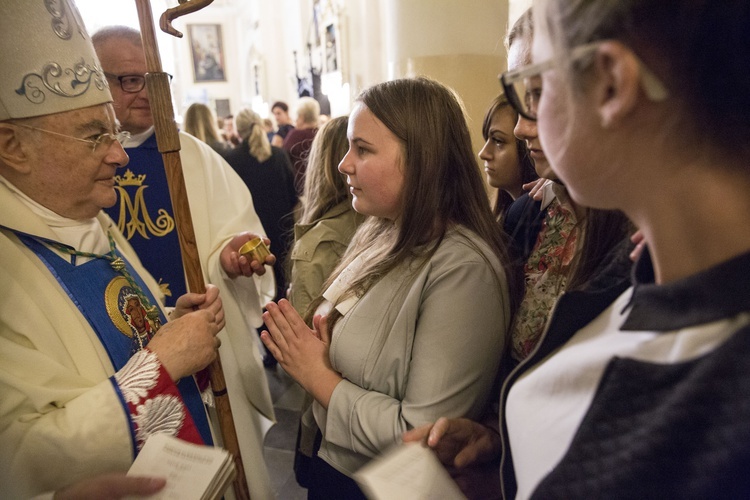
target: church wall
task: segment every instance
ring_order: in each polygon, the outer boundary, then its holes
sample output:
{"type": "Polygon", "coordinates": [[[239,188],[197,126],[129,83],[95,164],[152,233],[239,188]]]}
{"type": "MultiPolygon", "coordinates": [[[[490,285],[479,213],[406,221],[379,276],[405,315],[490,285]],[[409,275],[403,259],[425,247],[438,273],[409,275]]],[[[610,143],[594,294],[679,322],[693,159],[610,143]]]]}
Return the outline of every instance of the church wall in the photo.
{"type": "MultiPolygon", "coordinates": [[[[235,114],[241,107],[250,106],[265,115],[273,101],[284,100],[294,107],[298,88],[297,76],[310,78],[310,65],[307,44],[312,44],[312,65],[321,75],[321,82],[330,99],[332,116],[348,113],[354,98],[363,88],[388,79],[419,74],[433,77],[454,88],[464,101],[470,120],[475,149],[481,147],[479,136],[482,117],[489,102],[500,90],[496,75],[506,67],[505,52],[502,42],[509,18],[519,15],[531,0],[278,0],[271,2],[244,0],[216,0],[207,8],[176,20],[174,26],[186,35],[181,39],[158,37],[165,69],[176,75],[172,87],[176,113],[181,116],[192,101],[206,102],[216,109],[217,103],[225,103],[224,108],[235,114]],[[217,25],[221,31],[225,81],[196,81],[189,25],[217,25]],[[329,50],[328,36],[332,30],[335,40],[335,50],[329,50]],[[296,67],[293,51],[297,52],[296,67]]],[[[154,1],[155,12],[172,5],[175,0],[154,1]]],[[[132,4],[132,0],[107,0],[115,4],[132,4]]],[[[84,7],[89,0],[79,0],[84,7]]]]}

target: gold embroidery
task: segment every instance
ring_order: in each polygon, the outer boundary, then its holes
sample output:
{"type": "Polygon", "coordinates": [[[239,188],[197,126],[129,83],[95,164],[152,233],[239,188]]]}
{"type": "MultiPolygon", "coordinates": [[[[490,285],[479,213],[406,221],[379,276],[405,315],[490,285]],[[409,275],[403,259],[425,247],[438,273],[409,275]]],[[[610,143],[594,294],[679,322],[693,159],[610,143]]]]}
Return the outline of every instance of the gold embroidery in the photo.
{"type": "Polygon", "coordinates": [[[136,176],[133,173],[130,169],[127,169],[123,176],[114,176],[117,185],[122,186],[141,186],[145,180],[146,176],[147,175],[143,174],[136,176]]]}
{"type": "Polygon", "coordinates": [[[164,283],[160,281],[159,286],[161,291],[165,296],[170,297],[172,296],[172,293],[170,289],[169,290],[170,284],[168,283],[164,283]]]}
{"type": "Polygon", "coordinates": [[[120,195],[120,208],[117,221],[118,228],[129,241],[136,232],[146,239],[150,239],[150,235],[161,237],[171,232],[175,226],[174,220],[164,208],[157,210],[158,216],[155,221],[151,219],[145,202],[144,191],[148,186],[143,184],[146,174],[135,176],[129,168],[123,177],[115,176],[116,188],[120,195]],[[132,200],[123,186],[139,186],[132,200]]]}

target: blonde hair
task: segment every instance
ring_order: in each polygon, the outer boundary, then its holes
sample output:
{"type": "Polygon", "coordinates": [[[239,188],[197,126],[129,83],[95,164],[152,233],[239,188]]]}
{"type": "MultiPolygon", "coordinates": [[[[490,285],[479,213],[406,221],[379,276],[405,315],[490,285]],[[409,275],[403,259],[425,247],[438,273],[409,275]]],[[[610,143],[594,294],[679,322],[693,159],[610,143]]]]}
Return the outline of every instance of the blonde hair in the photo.
{"type": "Polygon", "coordinates": [[[235,126],[238,134],[243,140],[248,138],[249,153],[261,163],[267,160],[272,154],[271,146],[268,140],[267,135],[263,127],[263,121],[260,116],[249,108],[244,108],[239,112],[235,118],[235,126]]]}
{"type": "Polygon", "coordinates": [[[331,120],[320,128],[313,141],[308,159],[308,164],[305,175],[304,194],[305,201],[298,222],[302,224],[309,224],[320,218],[326,212],[336,205],[350,197],[349,191],[343,175],[338,170],[338,166],[348,149],[347,131],[348,117],[342,116],[331,120]]]}
{"type": "Polygon", "coordinates": [[[297,108],[297,113],[304,123],[317,127],[320,113],[320,105],[317,100],[311,97],[303,97],[298,101],[297,108]]]}
{"type": "Polygon", "coordinates": [[[212,110],[204,104],[198,103],[194,103],[186,110],[184,121],[184,131],[210,145],[218,142],[220,143],[224,142],[217,128],[217,120],[212,110]]]}

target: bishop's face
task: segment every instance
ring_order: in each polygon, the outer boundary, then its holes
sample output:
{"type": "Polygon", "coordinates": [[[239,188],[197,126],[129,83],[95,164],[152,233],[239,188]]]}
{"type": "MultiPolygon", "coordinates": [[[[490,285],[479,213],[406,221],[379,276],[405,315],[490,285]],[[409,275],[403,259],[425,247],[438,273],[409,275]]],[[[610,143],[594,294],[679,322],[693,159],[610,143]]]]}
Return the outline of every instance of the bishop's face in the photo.
{"type": "MultiPolygon", "coordinates": [[[[72,219],[88,219],[96,216],[101,209],[114,205],[117,199],[114,187],[114,177],[116,169],[128,163],[128,157],[118,141],[104,141],[93,150],[91,143],[25,128],[18,128],[19,139],[28,155],[27,170],[21,178],[17,187],[32,199],[60,215],[72,219]]],[[[103,104],[76,110],[50,115],[33,120],[33,125],[38,128],[81,139],[92,140],[104,133],[113,133],[117,131],[115,114],[111,104],[103,104]]]]}

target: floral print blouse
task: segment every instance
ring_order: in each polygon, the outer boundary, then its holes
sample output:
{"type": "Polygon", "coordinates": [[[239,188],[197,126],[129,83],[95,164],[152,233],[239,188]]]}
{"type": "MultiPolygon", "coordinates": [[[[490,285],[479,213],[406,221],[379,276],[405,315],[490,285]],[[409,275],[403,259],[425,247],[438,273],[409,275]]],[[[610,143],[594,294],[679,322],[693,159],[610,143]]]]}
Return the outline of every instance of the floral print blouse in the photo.
{"type": "Polygon", "coordinates": [[[556,196],[548,206],[543,224],[534,247],[524,267],[525,283],[525,292],[513,326],[511,352],[513,359],[520,361],[527,357],[533,350],[541,336],[552,308],[558,297],[564,292],[571,263],[576,255],[577,245],[581,235],[572,206],[568,203],[560,201],[560,197],[556,196]]]}

